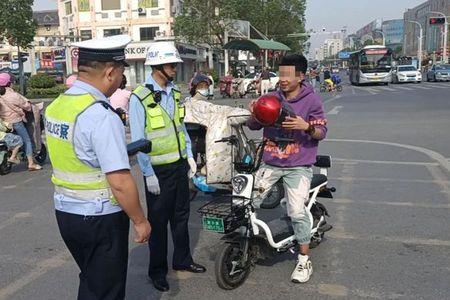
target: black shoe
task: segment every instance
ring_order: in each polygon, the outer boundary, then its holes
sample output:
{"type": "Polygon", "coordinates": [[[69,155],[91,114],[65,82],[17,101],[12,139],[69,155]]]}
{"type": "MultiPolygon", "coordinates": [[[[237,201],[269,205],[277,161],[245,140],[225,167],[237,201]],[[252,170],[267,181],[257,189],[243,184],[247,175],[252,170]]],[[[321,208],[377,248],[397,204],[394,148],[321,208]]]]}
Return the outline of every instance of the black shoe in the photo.
{"type": "Polygon", "coordinates": [[[173,269],[179,271],[185,271],[193,273],[202,273],[206,272],[206,268],[204,266],[194,263],[193,262],[190,266],[181,268],[174,267],[173,269]]]}
{"type": "Polygon", "coordinates": [[[169,290],[169,285],[166,279],[164,278],[160,278],[162,279],[156,279],[152,280],[153,284],[155,288],[156,289],[162,292],[170,291],[169,290]]]}

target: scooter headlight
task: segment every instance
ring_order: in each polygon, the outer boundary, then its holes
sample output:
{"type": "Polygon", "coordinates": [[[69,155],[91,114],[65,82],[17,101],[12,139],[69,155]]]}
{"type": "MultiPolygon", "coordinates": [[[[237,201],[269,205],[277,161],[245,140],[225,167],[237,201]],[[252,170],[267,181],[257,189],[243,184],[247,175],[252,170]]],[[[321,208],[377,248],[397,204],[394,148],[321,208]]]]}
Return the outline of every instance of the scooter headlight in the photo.
{"type": "Polygon", "coordinates": [[[237,176],[231,179],[233,180],[231,180],[233,191],[237,194],[241,194],[245,189],[248,183],[248,181],[247,177],[243,176],[237,176]]]}

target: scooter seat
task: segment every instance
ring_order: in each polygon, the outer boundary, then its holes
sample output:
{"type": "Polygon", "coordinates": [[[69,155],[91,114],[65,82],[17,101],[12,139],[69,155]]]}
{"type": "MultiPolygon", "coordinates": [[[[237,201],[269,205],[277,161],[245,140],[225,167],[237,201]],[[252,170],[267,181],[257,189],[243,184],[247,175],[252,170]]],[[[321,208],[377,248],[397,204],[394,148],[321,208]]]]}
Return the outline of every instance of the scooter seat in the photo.
{"type": "Polygon", "coordinates": [[[322,174],[314,174],[311,181],[311,187],[309,188],[313,189],[322,184],[328,181],[327,176],[326,176],[322,174]]]}

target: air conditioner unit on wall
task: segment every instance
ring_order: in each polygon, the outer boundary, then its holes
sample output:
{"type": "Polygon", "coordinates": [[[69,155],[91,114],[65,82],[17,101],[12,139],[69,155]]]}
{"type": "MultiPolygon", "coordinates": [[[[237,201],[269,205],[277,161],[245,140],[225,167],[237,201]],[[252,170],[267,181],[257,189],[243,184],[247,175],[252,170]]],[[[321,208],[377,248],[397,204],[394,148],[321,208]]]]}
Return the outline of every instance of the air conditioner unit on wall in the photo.
{"type": "Polygon", "coordinates": [[[141,7],[139,7],[138,10],[138,15],[146,15],[146,9],[141,7]]]}
{"type": "Polygon", "coordinates": [[[165,37],[166,36],[166,32],[161,30],[157,30],[155,33],[156,37],[161,38],[161,37],[165,37]]]}

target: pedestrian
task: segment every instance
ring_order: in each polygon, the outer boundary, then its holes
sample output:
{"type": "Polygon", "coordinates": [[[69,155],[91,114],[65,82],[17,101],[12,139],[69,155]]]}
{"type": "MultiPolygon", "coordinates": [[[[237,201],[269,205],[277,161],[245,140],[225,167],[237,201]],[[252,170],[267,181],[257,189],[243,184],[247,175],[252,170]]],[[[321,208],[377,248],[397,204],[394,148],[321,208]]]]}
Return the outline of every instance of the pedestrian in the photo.
{"type": "Polygon", "coordinates": [[[316,88],[318,73],[316,69],[316,67],[312,67],[314,68],[311,68],[310,72],[310,76],[309,77],[311,80],[312,87],[315,89],[316,88]]]}
{"type": "Polygon", "coordinates": [[[178,64],[183,62],[172,42],[155,42],[149,48],[145,64],[151,66],[152,72],[145,84],[137,87],[133,92],[130,102],[130,128],[132,140],[146,138],[152,142],[152,151],[148,154],[138,153],[138,162],[145,181],[148,215],[152,228],[152,234],[149,241],[150,258],[148,271],[148,275],[152,281],[155,288],[160,291],[169,291],[169,285],[166,279],[168,270],[167,255],[167,226],[170,221],[174,249],[172,264],[172,269],[198,273],[206,272],[206,268],[193,262],[190,249],[188,225],[190,206],[189,197],[188,174],[192,177],[196,172],[196,162],[193,158],[191,143],[184,124],[185,109],[181,100],[181,94],[173,83],[178,64]]]}
{"type": "Polygon", "coordinates": [[[122,109],[126,112],[128,112],[129,108],[129,102],[131,94],[131,91],[130,91],[126,89],[127,81],[126,77],[127,76],[123,75],[121,84],[119,88],[113,93],[110,98],[111,105],[112,105],[114,109],[122,109]]]}
{"type": "MultiPolygon", "coordinates": [[[[287,212],[291,220],[294,233],[299,246],[299,252],[296,265],[291,275],[291,281],[298,283],[303,283],[308,281],[312,272],[312,265],[309,255],[309,245],[311,237],[311,221],[305,207],[309,197],[309,192],[312,176],[312,166],[316,161],[318,146],[319,141],[325,138],[327,132],[326,121],[321,100],[310,85],[303,85],[302,80],[307,68],[307,60],[303,55],[292,54],[282,58],[279,69],[280,77],[280,90],[271,94],[277,97],[286,110],[295,113],[295,117],[287,117],[280,127],[264,127],[263,136],[267,141],[263,156],[263,164],[255,175],[255,190],[263,191],[254,201],[255,205],[259,206],[273,185],[281,179],[286,187],[287,203],[287,212]],[[287,144],[281,145],[275,142],[277,138],[287,138],[293,140],[287,144]]],[[[263,127],[253,118],[246,123],[251,130],[259,130],[263,127]]],[[[253,112],[254,101],[250,103],[249,109],[253,112]]]]}
{"type": "Polygon", "coordinates": [[[270,86],[270,74],[269,70],[265,67],[264,67],[260,75],[261,85],[261,95],[263,95],[269,92],[270,86]]]}
{"type": "MultiPolygon", "coordinates": [[[[209,91],[209,97],[207,98],[211,99],[214,99],[214,80],[210,72],[207,72],[206,75],[209,79],[210,80],[209,91]]],[[[192,88],[192,82],[191,84],[191,90],[192,88]]]]}
{"type": "Polygon", "coordinates": [[[126,149],[125,133],[123,123],[109,103],[108,97],[119,87],[126,64],[124,49],[132,39],[124,34],[105,38],[88,40],[72,44],[78,48],[78,78],[69,90],[62,94],[47,107],[45,114],[46,136],[50,160],[53,168],[52,181],[55,186],[54,200],[56,217],[61,236],[80,269],[78,299],[124,299],[127,273],[129,222],[131,218],[135,232],[135,242],[143,243],[148,241],[151,228],[140,205],[137,187],[131,174],[129,160],[126,149]]]}
{"type": "Polygon", "coordinates": [[[16,134],[22,138],[28,163],[28,170],[31,171],[41,170],[42,168],[40,165],[35,163],[33,159],[33,145],[29,134],[25,126],[24,122],[26,122],[25,111],[32,111],[31,103],[24,97],[20,94],[16,92],[10,87],[11,83],[11,76],[7,73],[0,73],[0,119],[11,124],[16,134]]]}
{"type": "Polygon", "coordinates": [[[20,148],[23,144],[23,142],[22,138],[18,135],[11,133],[12,129],[12,125],[4,121],[0,120],[0,141],[5,143],[9,151],[11,151],[11,154],[7,161],[13,164],[17,164],[21,162],[20,161],[17,156],[18,152],[20,148]]]}

